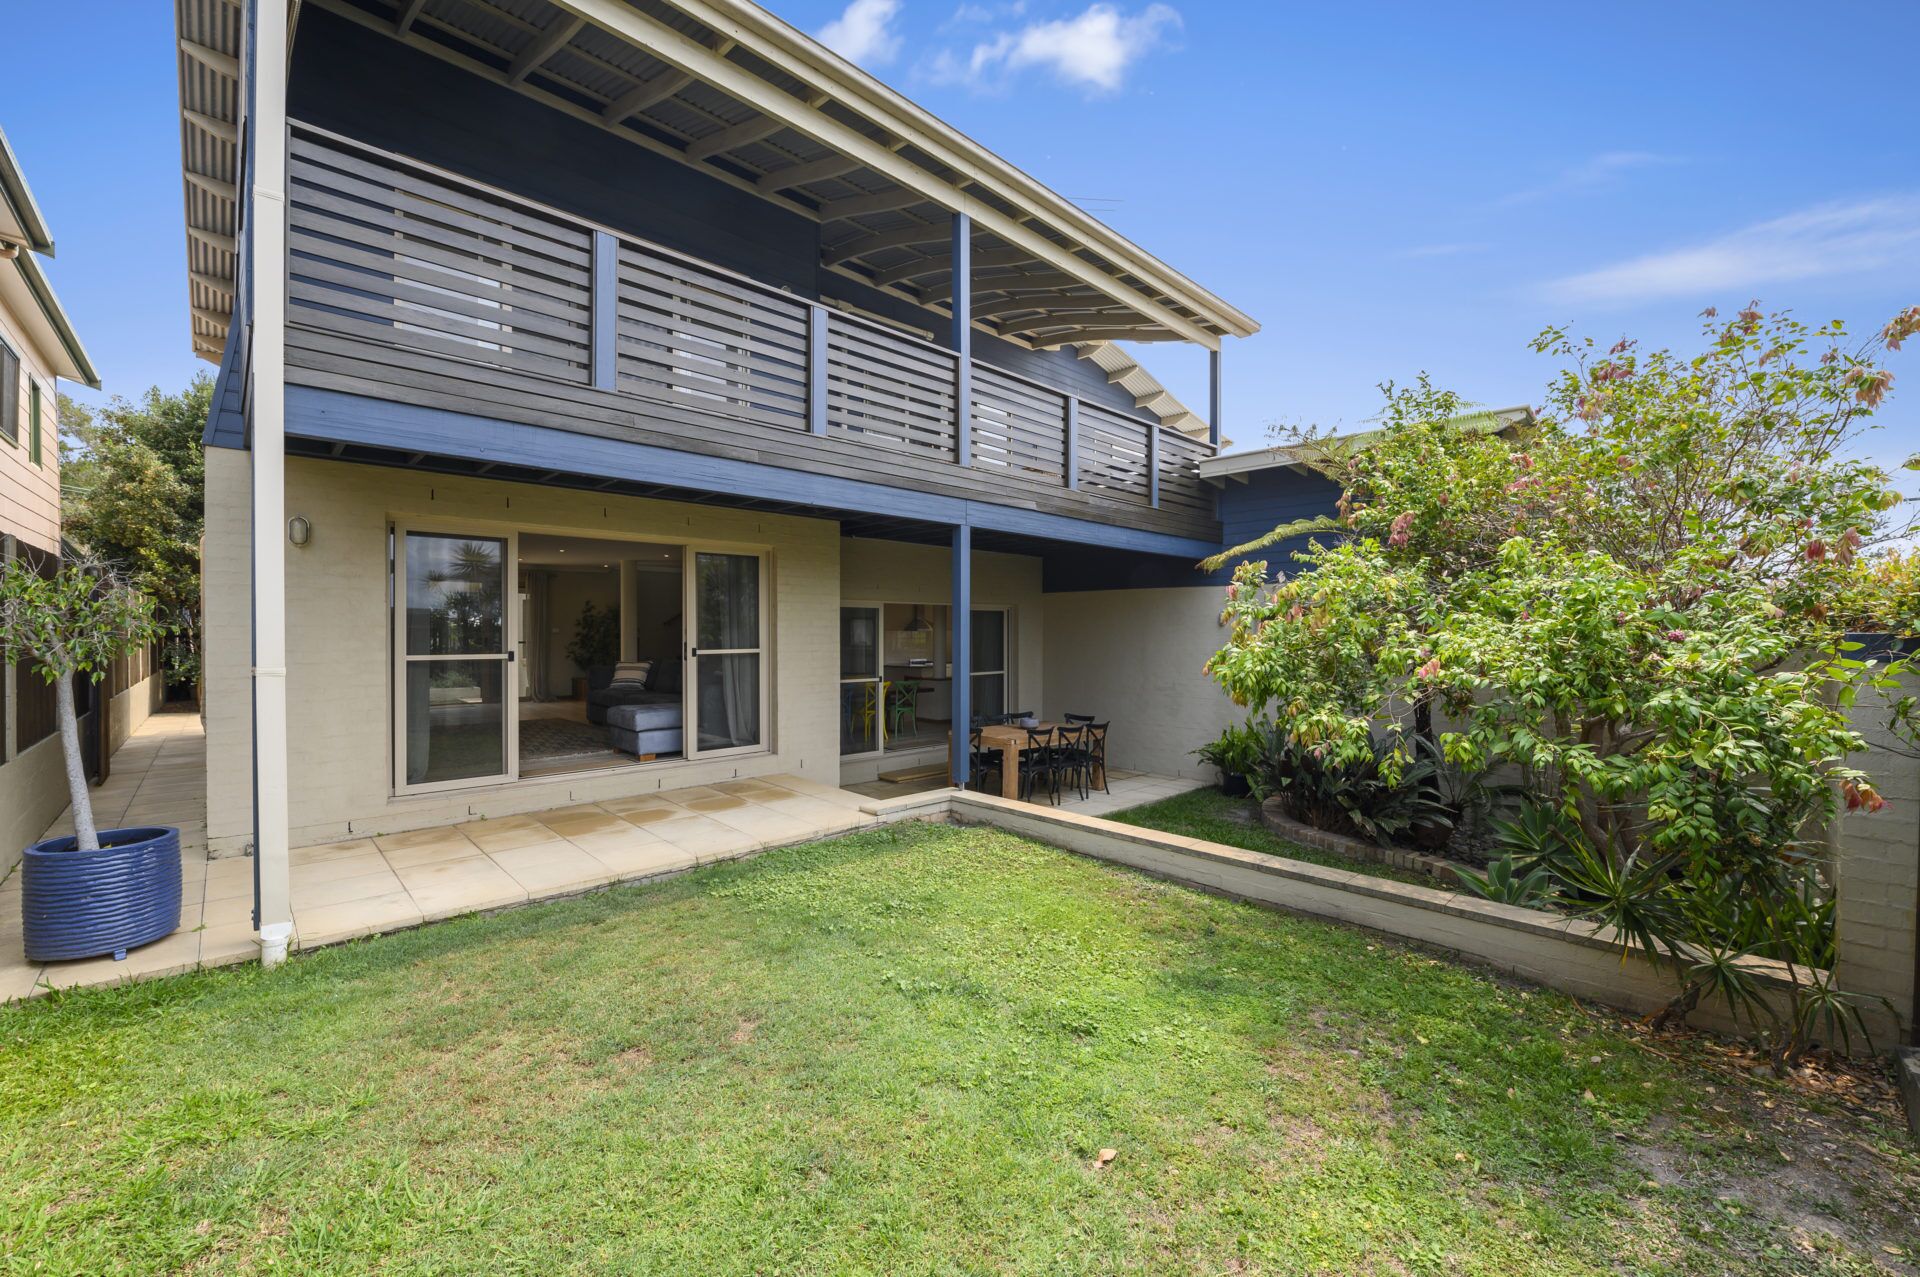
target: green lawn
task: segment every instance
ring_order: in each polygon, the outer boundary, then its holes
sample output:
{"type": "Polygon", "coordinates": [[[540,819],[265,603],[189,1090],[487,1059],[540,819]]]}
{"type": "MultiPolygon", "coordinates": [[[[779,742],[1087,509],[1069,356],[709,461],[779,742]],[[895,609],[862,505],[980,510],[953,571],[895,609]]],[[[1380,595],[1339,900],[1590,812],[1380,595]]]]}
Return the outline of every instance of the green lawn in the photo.
{"type": "Polygon", "coordinates": [[[1215,788],[1203,788],[1118,812],[1109,817],[1113,820],[1297,860],[1444,890],[1453,888],[1454,884],[1429,875],[1376,863],[1361,861],[1289,841],[1267,830],[1258,820],[1258,805],[1250,798],[1229,798],[1215,788]]]}
{"type": "Polygon", "coordinates": [[[55,998],[0,1012],[0,1270],[64,1273],[1003,1273],[1232,1272],[1429,1274],[1870,1272],[1912,1263],[1920,1173],[1877,1082],[1837,1073],[1815,1088],[1753,1076],[1729,1053],[1686,1038],[1645,1042],[1616,1019],[1351,931],[1202,895],[986,830],[901,825],[636,888],[443,925],[301,957],[275,974],[244,968],[55,998]]]}

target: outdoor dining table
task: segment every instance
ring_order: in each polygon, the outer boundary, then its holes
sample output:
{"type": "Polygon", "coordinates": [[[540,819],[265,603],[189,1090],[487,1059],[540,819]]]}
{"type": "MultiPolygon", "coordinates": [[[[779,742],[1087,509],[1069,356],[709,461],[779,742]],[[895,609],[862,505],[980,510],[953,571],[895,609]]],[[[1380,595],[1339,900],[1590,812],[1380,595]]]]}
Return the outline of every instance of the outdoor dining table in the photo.
{"type": "MultiPolygon", "coordinates": [[[[1019,800],[1020,770],[1020,757],[1029,750],[1029,732],[1048,732],[1063,725],[1040,721],[1031,728],[1018,725],[986,725],[981,728],[981,749],[1002,751],[1002,797],[1019,800]]],[[[1097,784],[1104,784],[1104,776],[1095,778],[1097,784]]]]}

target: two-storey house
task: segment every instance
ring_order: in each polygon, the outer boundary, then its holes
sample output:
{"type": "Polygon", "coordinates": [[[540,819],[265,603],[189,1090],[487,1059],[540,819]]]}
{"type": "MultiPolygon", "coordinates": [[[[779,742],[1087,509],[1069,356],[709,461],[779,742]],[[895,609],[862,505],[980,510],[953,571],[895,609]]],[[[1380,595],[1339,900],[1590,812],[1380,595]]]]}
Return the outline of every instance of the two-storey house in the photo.
{"type": "Polygon", "coordinates": [[[1213,697],[1198,669],[1217,637],[1213,592],[1183,587],[1177,615],[1152,601],[1156,591],[1202,584],[1192,564],[1221,547],[1219,489],[1200,472],[1219,444],[1219,346],[1256,330],[1252,319],[955,129],[745,0],[177,0],[192,343],[221,369],[208,433],[205,646],[211,848],[256,848],[258,920],[269,959],[287,935],[287,846],[783,771],[835,785],[914,768],[966,768],[949,735],[984,716],[1026,709],[1110,715],[1116,764],[1180,766],[1197,743],[1167,723],[1189,697],[1213,697]],[[1211,352],[1214,390],[1203,415],[1180,403],[1118,343],[1185,342],[1211,352]]]}
{"type": "MultiPolygon", "coordinates": [[[[0,133],[0,555],[50,571],[61,558],[61,495],[58,435],[58,380],[63,378],[98,389],[98,377],[39,264],[39,255],[52,256],[55,244],[5,135],[0,133]]],[[[11,857],[41,834],[67,803],[51,688],[24,662],[0,668],[0,857],[11,857]]]]}

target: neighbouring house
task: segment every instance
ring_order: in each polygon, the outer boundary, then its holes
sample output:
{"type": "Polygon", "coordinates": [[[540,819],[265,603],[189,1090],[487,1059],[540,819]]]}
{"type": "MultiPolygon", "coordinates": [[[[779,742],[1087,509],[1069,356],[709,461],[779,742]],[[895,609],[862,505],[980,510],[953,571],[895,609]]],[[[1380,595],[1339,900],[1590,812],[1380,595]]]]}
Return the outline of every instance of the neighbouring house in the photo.
{"type": "MultiPolygon", "coordinates": [[[[39,264],[39,255],[53,256],[53,240],[5,135],[0,132],[0,555],[51,571],[62,558],[60,461],[58,438],[58,381],[63,378],[98,389],[99,379],[39,264]]],[[[0,669],[0,874],[10,869],[24,846],[38,838],[68,803],[51,687],[24,662],[0,669]]],[[[91,737],[103,716],[90,716],[86,725],[91,737]]]]}
{"type": "Polygon", "coordinates": [[[1239,310],[814,41],[744,0],[309,0],[297,6],[182,0],[177,7],[192,345],[220,368],[208,431],[204,646],[210,850],[258,854],[257,918],[269,959],[287,936],[287,847],[782,772],[836,785],[948,765],[952,727],[1018,709],[1109,717],[1115,767],[1199,775],[1191,752],[1236,715],[1200,671],[1218,641],[1218,581],[1194,566],[1250,519],[1249,486],[1206,474],[1219,446],[1220,344],[1258,328],[1239,310]],[[1190,411],[1118,343],[1185,343],[1211,353],[1209,411],[1190,411]]]}

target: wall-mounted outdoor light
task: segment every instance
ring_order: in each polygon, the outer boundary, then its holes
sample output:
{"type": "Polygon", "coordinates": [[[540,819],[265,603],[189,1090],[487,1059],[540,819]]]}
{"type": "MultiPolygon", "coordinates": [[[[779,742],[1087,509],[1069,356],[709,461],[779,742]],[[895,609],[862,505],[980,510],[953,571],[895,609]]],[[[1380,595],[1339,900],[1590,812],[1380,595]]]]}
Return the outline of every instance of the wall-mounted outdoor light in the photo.
{"type": "Polygon", "coordinates": [[[295,516],[288,521],[288,536],[290,543],[297,547],[305,547],[310,541],[312,528],[309,520],[303,516],[295,516]]]}

